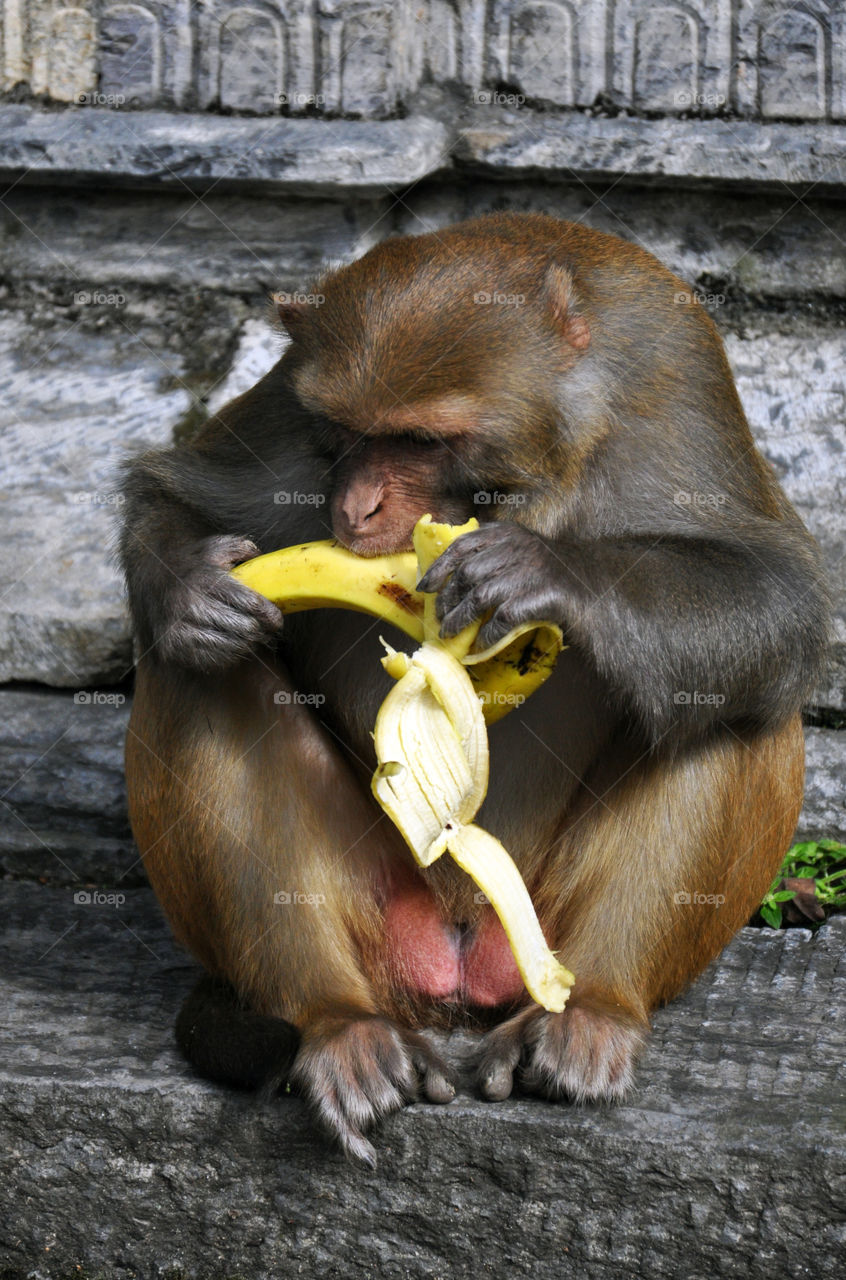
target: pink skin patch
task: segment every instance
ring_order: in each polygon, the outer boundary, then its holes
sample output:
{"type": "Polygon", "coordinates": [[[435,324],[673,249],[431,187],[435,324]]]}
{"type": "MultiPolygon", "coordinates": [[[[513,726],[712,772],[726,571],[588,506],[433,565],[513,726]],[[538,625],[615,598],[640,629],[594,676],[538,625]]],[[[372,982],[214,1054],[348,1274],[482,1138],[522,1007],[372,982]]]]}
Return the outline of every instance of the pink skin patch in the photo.
{"type": "Polygon", "coordinates": [[[492,1007],[514,1001],[525,989],[505,932],[498,918],[493,911],[470,941],[464,959],[464,984],[467,1002],[479,1006],[492,1007]]]}
{"type": "Polygon", "coordinates": [[[444,923],[439,916],[433,897],[426,888],[405,888],[388,901],[385,916],[388,955],[398,984],[437,999],[458,998],[461,982],[458,931],[444,923]]]}
{"type": "Polygon", "coordinates": [[[523,992],[523,985],[504,931],[493,911],[474,934],[442,920],[434,897],[425,886],[406,882],[395,886],[384,911],[387,951],[392,971],[398,984],[433,999],[485,1007],[492,1007],[511,1002],[523,992]]]}

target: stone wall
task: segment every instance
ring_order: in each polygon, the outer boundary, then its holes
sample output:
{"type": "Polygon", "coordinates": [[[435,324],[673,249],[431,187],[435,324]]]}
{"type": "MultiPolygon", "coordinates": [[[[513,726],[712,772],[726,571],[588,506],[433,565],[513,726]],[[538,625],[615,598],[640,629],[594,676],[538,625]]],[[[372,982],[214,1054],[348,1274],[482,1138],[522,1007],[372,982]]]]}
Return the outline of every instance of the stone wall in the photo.
{"type": "Polygon", "coordinates": [[[2,88],[24,85],[57,101],[247,111],[259,114],[312,111],[377,118],[409,104],[422,84],[450,82],[484,94],[499,89],[558,107],[592,107],[599,101],[634,112],[731,114],[750,119],[838,120],[846,118],[846,14],[838,3],[810,0],[800,6],[781,0],[688,0],[684,3],[649,0],[401,0],[381,4],[360,0],[259,0],[246,6],[227,0],[153,0],[145,4],[111,4],[103,0],[4,0],[2,88]]]}

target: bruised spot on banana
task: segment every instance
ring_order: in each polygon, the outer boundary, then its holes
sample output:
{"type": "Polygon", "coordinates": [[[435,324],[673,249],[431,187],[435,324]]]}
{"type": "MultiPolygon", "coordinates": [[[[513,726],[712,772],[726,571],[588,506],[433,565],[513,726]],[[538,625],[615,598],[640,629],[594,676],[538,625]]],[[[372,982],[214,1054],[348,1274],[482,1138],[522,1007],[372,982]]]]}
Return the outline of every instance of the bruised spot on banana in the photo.
{"type": "Polygon", "coordinates": [[[365,612],[391,623],[421,644],[411,656],[395,650],[385,642],[384,668],[397,682],[380,707],[373,735],[378,765],[372,780],[373,794],[403,836],[419,865],[428,866],[446,851],[471,876],[493,906],[503,926],[525,986],[534,1000],[549,1012],[564,1009],[574,979],[549,950],[519,871],[502,844],[472,821],[486,795],[488,783],[488,745],[486,727],[526,699],[550,675],[562,646],[562,632],[554,623],[523,624],[486,651],[470,652],[482,623],[478,620],[447,641],[439,636],[434,595],[419,593],[416,584],[438,556],[459,536],[479,526],[475,518],[460,526],[441,525],[424,515],[414,529],[414,552],[369,558],[358,557],[332,541],[308,543],[261,556],[232,570],[233,577],[272,600],[284,613],[323,607],[343,607],[365,612]]]}

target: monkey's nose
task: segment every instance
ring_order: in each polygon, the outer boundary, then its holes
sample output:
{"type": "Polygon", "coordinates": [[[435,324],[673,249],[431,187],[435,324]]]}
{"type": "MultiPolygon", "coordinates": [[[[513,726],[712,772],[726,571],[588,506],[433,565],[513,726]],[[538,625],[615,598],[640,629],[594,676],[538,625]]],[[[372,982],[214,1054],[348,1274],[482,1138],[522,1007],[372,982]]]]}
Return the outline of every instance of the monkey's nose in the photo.
{"type": "Polygon", "coordinates": [[[341,505],[341,515],[350,533],[355,536],[368,532],[369,524],[382,510],[384,491],[382,487],[363,493],[351,493],[347,495],[341,505]]]}

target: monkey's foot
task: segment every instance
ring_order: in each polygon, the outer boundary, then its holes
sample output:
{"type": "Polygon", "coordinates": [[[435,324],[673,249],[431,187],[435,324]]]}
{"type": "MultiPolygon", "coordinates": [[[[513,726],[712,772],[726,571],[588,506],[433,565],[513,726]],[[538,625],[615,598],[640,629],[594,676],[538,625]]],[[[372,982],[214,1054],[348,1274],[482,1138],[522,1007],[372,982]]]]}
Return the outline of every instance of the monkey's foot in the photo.
{"type": "Polygon", "coordinates": [[[289,1078],[313,1106],[321,1125],[334,1137],[346,1155],[374,1168],[377,1154],[364,1133],[380,1118],[398,1110],[419,1097],[434,1103],[449,1103],[456,1093],[447,1066],[422,1036],[375,1015],[356,1018],[335,1017],[323,1019],[313,1028],[302,1028],[302,1043],[289,1078]]]}
{"type": "Polygon", "coordinates": [[[568,1098],[578,1102],[593,1100],[618,1100],[627,1093],[634,1083],[634,1066],[647,1038],[648,1027],[635,1015],[619,1006],[584,998],[559,1013],[549,1013],[537,1007],[524,1010],[483,1037],[477,1065],[477,1078],[482,1097],[495,1102],[509,1097],[515,1081],[523,1090],[553,1100],[568,1098]]]}

